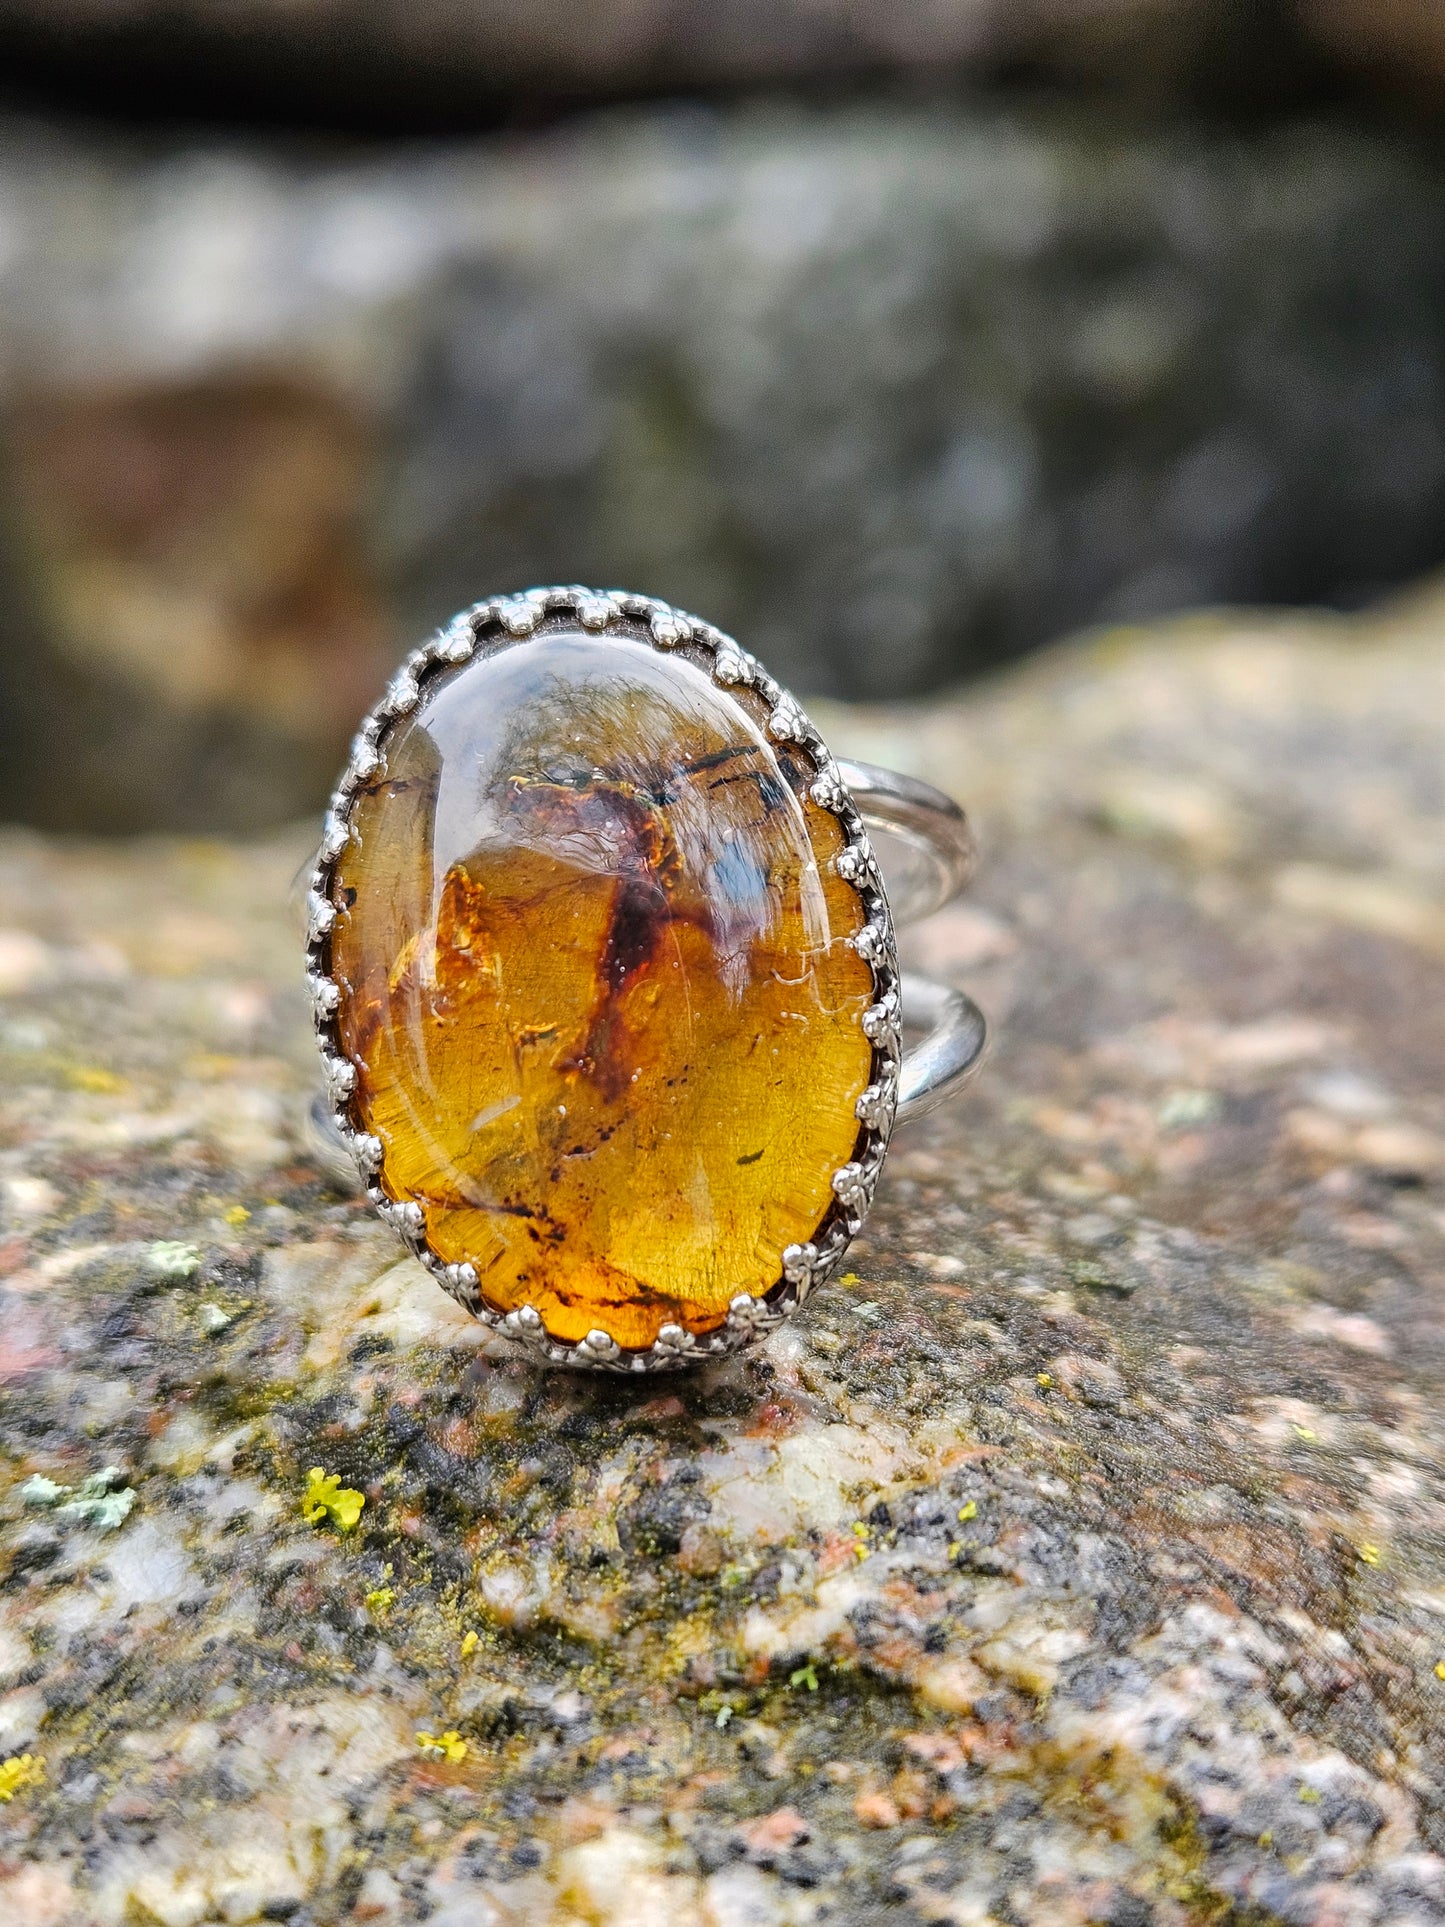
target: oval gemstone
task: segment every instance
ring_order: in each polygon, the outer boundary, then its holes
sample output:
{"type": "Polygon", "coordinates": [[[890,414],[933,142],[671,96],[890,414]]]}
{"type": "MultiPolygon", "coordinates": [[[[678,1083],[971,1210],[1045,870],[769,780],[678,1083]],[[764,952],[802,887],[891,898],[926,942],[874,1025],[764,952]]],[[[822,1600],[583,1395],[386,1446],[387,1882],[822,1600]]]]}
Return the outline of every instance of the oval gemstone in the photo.
{"type": "Polygon", "coordinates": [[[850,943],[865,922],[858,894],[834,873],[842,826],[808,794],[814,772],[800,749],[770,743],[759,698],[718,687],[695,661],[633,641],[564,627],[480,656],[438,679],[384,740],[385,771],[355,798],[351,839],[335,870],[330,970],[339,988],[338,1041],[358,1072],[351,1117],[384,1146],[379,1182],[389,1196],[421,1205],[429,1245],[446,1263],[469,1261],[494,1309],[535,1306],[552,1335],[574,1343],[600,1327],[626,1348],[649,1346],[668,1322],[700,1335],[721,1325],[736,1293],[765,1294],[780,1278],[785,1247],[813,1239],[833,1209],[832,1176],[857,1147],[856,1101],[869,1081],[873,1054],[859,1021],[872,996],[872,972],[850,943]]]}

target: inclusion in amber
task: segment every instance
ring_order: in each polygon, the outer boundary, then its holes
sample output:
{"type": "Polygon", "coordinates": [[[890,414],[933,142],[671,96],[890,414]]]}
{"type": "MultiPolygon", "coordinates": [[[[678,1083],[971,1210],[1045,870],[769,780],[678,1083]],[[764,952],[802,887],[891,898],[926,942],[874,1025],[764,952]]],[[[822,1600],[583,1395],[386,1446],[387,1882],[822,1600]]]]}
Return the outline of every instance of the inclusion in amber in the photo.
{"type": "Polygon", "coordinates": [[[808,793],[813,773],[801,751],[770,743],[758,698],[718,687],[697,663],[632,640],[562,627],[475,658],[437,681],[384,741],[385,772],[355,799],[351,840],[335,871],[331,972],[339,987],[338,1041],[358,1072],[352,1122],[382,1142],[381,1188],[422,1207],[428,1244],[446,1262],[470,1262],[492,1307],[535,1306],[552,1335],[574,1343],[599,1327],[627,1349],[649,1346],[668,1322],[700,1335],[721,1325],[736,1293],[765,1294],[780,1278],[785,1247],[811,1240],[831,1211],[833,1173],[856,1151],[856,1101],[869,1081],[872,1051],[859,1022],[872,994],[871,971],[850,943],[865,919],[857,893],[833,872],[842,828],[808,793]]]}

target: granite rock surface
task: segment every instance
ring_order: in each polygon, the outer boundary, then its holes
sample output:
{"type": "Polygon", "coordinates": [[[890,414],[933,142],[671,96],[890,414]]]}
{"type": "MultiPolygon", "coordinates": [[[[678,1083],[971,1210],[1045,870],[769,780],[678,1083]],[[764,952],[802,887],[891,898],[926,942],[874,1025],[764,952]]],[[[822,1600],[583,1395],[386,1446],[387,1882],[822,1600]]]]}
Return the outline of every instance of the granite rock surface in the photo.
{"type": "Polygon", "coordinates": [[[1155,127],[968,105],[787,106],[621,112],[528,137],[345,152],[212,137],[163,146],[7,120],[0,145],[0,813],[53,829],[261,829],[321,806],[354,723],[389,664],[433,625],[482,595],[553,581],[644,587],[747,637],[781,678],[808,693],[888,699],[933,686],[1091,622],[1219,601],[1358,602],[1441,561],[1445,505],[1445,196],[1440,155],[1427,142],[1321,124],[1261,130],[1155,127]]]}
{"type": "Polygon", "coordinates": [[[913,767],[972,800],[988,857],[975,895],[912,938],[915,960],[971,986],[995,1017],[993,1063],[964,1100],[900,1136],[853,1268],[753,1356],[646,1385],[541,1374],[471,1326],[358,1205],[328,1190],[300,1149],[311,1059],[287,892],[307,839],[85,846],[8,831],[0,862],[0,1917],[36,1927],[176,1927],[269,1920],[445,1927],[748,1927],[895,1922],[1401,1927],[1445,1920],[1445,662],[1438,600],[1371,620],[1205,619],[1064,650],[963,701],[827,715],[835,745],[913,767]]]}

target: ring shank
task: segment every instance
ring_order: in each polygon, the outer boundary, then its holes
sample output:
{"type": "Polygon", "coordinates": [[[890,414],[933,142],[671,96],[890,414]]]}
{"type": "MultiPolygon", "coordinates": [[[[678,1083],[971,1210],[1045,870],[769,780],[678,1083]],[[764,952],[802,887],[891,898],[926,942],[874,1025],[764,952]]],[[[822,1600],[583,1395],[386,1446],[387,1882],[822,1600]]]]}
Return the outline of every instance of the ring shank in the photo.
{"type": "Polygon", "coordinates": [[[905,971],[901,978],[902,1014],[905,1027],[926,1028],[925,1038],[904,1054],[900,1068],[897,1120],[900,1124],[928,1114],[969,1083],[982,1066],[987,1042],[987,1022],[975,1002],[961,991],[905,971]]]}
{"type": "MultiPolygon", "coordinates": [[[[898,853],[899,862],[885,862],[887,894],[896,925],[919,921],[952,901],[968,883],[976,861],[976,847],[965,813],[951,797],[923,781],[872,764],[841,759],[838,765],[864,823],[884,843],[883,858],[898,853]]],[[[897,1119],[902,1122],[930,1113],[970,1081],[982,1064],[987,1040],[986,1021],[976,1005],[964,992],[906,972],[901,983],[904,1026],[924,1029],[927,1035],[902,1056],[897,1119]]]]}
{"type": "Polygon", "coordinates": [[[888,898],[896,926],[918,921],[952,901],[969,882],[976,860],[976,846],[964,810],[946,793],[916,778],[875,765],[839,758],[837,767],[869,832],[878,832],[901,857],[901,864],[886,864],[888,898]]]}

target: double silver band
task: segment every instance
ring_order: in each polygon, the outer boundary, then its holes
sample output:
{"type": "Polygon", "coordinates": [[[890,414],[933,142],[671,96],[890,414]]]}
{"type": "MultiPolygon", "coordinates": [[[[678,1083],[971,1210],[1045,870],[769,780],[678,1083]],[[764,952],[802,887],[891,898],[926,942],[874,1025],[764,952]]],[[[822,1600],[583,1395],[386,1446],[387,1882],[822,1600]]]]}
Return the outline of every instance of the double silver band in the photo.
{"type": "MultiPolygon", "coordinates": [[[[920,920],[951,902],[969,882],[977,853],[965,813],[950,797],[927,783],[875,765],[839,758],[837,766],[874,841],[885,876],[890,909],[897,927],[920,920]]],[[[905,1029],[924,1029],[927,1035],[905,1052],[899,1069],[898,1123],[930,1113],[972,1079],[982,1064],[987,1040],[986,1021],[975,1003],[963,992],[906,971],[901,976],[902,1012],[905,1029]]]]}
{"type": "MultiPolygon", "coordinates": [[[[929,784],[879,766],[840,758],[836,765],[865,824],[875,838],[895,925],[918,921],[953,901],[972,875],[977,850],[965,814],[951,798],[929,784]]],[[[901,1123],[930,1113],[971,1080],[982,1064],[987,1040],[986,1021],[975,1003],[963,992],[906,971],[900,977],[904,1028],[925,1031],[923,1038],[904,1052],[899,1073],[897,1121],[901,1123]]],[[[360,1189],[356,1163],[339,1132],[326,1094],[319,1091],[307,1111],[306,1133],[310,1155],[339,1189],[360,1189]]]]}

